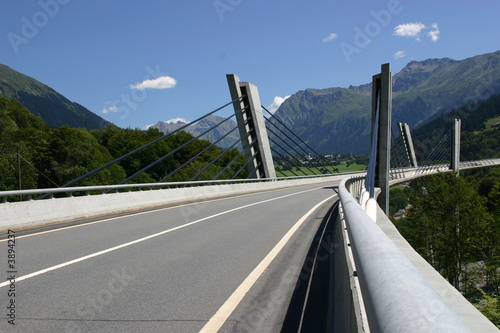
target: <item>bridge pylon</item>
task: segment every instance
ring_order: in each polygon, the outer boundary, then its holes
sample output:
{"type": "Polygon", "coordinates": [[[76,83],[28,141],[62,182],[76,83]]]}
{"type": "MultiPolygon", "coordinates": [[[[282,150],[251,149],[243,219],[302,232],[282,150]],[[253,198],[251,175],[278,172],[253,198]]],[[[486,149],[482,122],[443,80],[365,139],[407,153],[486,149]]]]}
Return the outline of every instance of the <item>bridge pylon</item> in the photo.
{"type": "Polygon", "coordinates": [[[251,178],[276,178],[276,172],[274,166],[269,140],[263,114],[258,90],[256,86],[248,82],[241,82],[238,76],[231,74],[226,74],[232,100],[236,100],[233,104],[243,149],[248,164],[248,170],[251,178]]]}
{"type": "Polygon", "coordinates": [[[452,131],[451,154],[451,160],[450,167],[453,171],[457,172],[459,171],[460,155],[460,148],[461,126],[461,119],[457,118],[453,120],[452,125],[452,131]]]}
{"type": "Polygon", "coordinates": [[[375,158],[374,186],[382,189],[377,198],[379,205],[387,215],[389,212],[389,192],[391,143],[392,105],[392,77],[389,63],[381,65],[381,73],[373,76],[372,81],[372,121],[371,125],[372,133],[372,137],[376,137],[376,154],[370,158],[375,158]]]}
{"type": "Polygon", "coordinates": [[[402,137],[405,148],[407,155],[408,160],[410,167],[414,167],[417,168],[418,166],[416,155],[414,147],[410,130],[409,126],[407,123],[403,123],[399,122],[398,125],[401,137],[402,137]]]}

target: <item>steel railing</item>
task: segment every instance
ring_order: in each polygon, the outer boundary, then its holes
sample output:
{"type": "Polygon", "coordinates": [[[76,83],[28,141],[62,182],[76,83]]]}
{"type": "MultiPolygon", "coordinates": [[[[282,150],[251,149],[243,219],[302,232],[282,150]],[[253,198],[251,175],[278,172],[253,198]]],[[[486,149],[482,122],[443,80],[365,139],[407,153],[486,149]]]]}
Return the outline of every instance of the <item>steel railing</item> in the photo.
{"type": "Polygon", "coordinates": [[[154,183],[132,184],[106,185],[92,186],[66,187],[22,190],[0,191],[0,203],[7,203],[9,197],[21,197],[23,201],[37,199],[36,196],[40,197],[46,195],[51,199],[56,194],[65,194],[66,198],[76,195],[82,196],[89,195],[103,195],[108,192],[131,191],[156,190],[169,188],[186,187],[214,185],[248,183],[282,181],[300,179],[327,177],[360,173],[359,170],[354,172],[302,176],[282,177],[276,178],[254,179],[211,180],[199,181],[177,182],[162,182],[154,183]]]}
{"type": "Polygon", "coordinates": [[[339,196],[353,254],[355,265],[361,288],[362,299],[365,306],[370,332],[470,332],[460,319],[448,306],[419,272],[381,229],[367,214],[361,207],[354,196],[350,193],[349,188],[357,197],[363,186],[361,177],[343,179],[339,186],[339,196]]]}

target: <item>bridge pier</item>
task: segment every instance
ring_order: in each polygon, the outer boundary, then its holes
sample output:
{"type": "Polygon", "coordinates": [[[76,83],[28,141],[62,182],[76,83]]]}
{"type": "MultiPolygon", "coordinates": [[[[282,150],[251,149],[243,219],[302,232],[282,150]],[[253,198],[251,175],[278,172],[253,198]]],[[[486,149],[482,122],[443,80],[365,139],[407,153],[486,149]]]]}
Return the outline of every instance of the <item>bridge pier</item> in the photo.
{"type": "Polygon", "coordinates": [[[249,82],[240,82],[239,77],[231,73],[226,75],[232,100],[238,100],[233,103],[242,144],[242,147],[248,163],[248,170],[251,178],[276,178],[276,174],[275,170],[270,146],[257,87],[249,82]]]}
{"type": "Polygon", "coordinates": [[[407,123],[401,123],[401,121],[398,125],[405,147],[410,167],[418,167],[415,151],[413,143],[409,126],[407,123]]]}
{"type": "Polygon", "coordinates": [[[460,171],[459,170],[460,156],[460,145],[461,125],[461,119],[455,118],[452,123],[452,127],[451,160],[450,169],[451,169],[456,172],[460,171]]]}
{"type": "Polygon", "coordinates": [[[392,101],[392,77],[389,63],[382,65],[380,74],[374,75],[372,81],[372,133],[377,132],[378,139],[376,143],[375,166],[374,186],[380,188],[381,192],[377,198],[378,204],[387,215],[389,211],[389,183],[390,177],[389,173],[390,169],[391,139],[392,101]]]}

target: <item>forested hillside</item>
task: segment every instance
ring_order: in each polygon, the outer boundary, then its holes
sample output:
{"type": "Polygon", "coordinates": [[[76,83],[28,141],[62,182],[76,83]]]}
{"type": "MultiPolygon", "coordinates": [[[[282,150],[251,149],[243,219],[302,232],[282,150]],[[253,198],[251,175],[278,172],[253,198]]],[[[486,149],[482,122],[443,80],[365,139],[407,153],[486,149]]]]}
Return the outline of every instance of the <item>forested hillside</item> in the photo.
{"type": "Polygon", "coordinates": [[[412,131],[412,135],[418,161],[423,162],[446,134],[450,132],[452,121],[455,117],[462,119],[461,152],[461,161],[475,160],[487,158],[500,157],[500,95],[494,95],[486,100],[470,105],[460,107],[442,115],[430,122],[412,131]]]}
{"type": "MultiPolygon", "coordinates": [[[[103,130],[92,130],[63,126],[53,130],[39,118],[31,113],[16,100],[9,100],[0,96],[0,167],[2,174],[0,181],[0,191],[8,190],[58,187],[163,135],[159,130],[152,128],[146,131],[135,129],[120,129],[113,125],[109,125],[103,130]]],[[[192,135],[181,131],[119,162],[82,181],[75,185],[94,185],[115,184],[143,168],[180,145],[192,139],[192,135]]],[[[130,181],[131,183],[157,182],[202,150],[210,146],[210,142],[205,140],[197,140],[130,181]]],[[[167,181],[187,181],[223,151],[215,146],[209,149],[202,155],[190,163],[180,172],[171,177],[167,181]]],[[[235,149],[227,153],[199,176],[196,180],[211,179],[221,171],[239,152],[235,149]]],[[[229,168],[224,173],[220,178],[228,178],[235,174],[245,162],[242,156],[229,168]]],[[[241,177],[247,176],[242,172],[241,177]]]]}
{"type": "Polygon", "coordinates": [[[0,64],[0,96],[10,99],[16,99],[32,113],[38,116],[52,128],[56,128],[65,125],[72,127],[83,127],[89,129],[102,129],[110,123],[77,103],[72,102],[51,88],[35,79],[18,72],[4,65],[0,64]]]}
{"type": "Polygon", "coordinates": [[[391,187],[390,198],[391,214],[402,207],[407,209],[405,217],[398,220],[393,220],[401,233],[419,254],[423,257],[455,287],[474,304],[500,329],[500,168],[494,167],[475,171],[461,172],[461,176],[454,174],[441,174],[417,179],[410,182],[408,186],[391,187]]]}

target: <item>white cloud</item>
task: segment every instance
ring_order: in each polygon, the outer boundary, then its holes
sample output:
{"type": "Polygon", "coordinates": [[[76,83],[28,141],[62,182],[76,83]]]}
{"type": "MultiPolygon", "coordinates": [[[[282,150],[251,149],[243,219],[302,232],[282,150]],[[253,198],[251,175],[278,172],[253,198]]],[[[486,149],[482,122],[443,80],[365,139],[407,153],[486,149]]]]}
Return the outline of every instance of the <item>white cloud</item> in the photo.
{"type": "Polygon", "coordinates": [[[408,23],[399,25],[394,28],[394,33],[392,33],[396,36],[407,37],[416,37],[417,40],[421,40],[419,38],[419,33],[426,27],[424,24],[417,22],[419,23],[408,23]]]}
{"type": "Polygon", "coordinates": [[[408,23],[399,25],[395,27],[393,35],[397,36],[406,37],[415,37],[417,41],[420,41],[420,37],[419,35],[422,30],[426,29],[433,29],[426,34],[433,42],[437,42],[440,37],[440,31],[438,27],[438,24],[434,23],[429,27],[419,22],[417,23],[408,23]]]}
{"type": "Polygon", "coordinates": [[[398,59],[402,58],[406,56],[406,51],[398,51],[394,54],[394,58],[398,59]]]}
{"type": "Polygon", "coordinates": [[[111,106],[103,108],[101,111],[101,113],[106,114],[112,112],[117,112],[118,110],[118,109],[115,105],[111,105],[111,106]]]}
{"type": "Polygon", "coordinates": [[[167,89],[175,87],[177,83],[177,81],[173,78],[169,76],[162,76],[155,79],[149,79],[145,80],[142,82],[134,84],[129,86],[130,89],[137,89],[141,90],[146,89],[167,89]]]}
{"type": "Polygon", "coordinates": [[[431,39],[433,42],[437,42],[437,41],[439,38],[440,31],[437,24],[433,24],[431,27],[435,30],[430,31],[428,34],[428,35],[431,39]]]}
{"type": "Polygon", "coordinates": [[[322,40],[322,41],[326,43],[329,42],[338,37],[339,36],[335,33],[331,33],[331,34],[322,40]]]}
{"type": "Polygon", "coordinates": [[[179,117],[177,118],[173,118],[166,121],[165,122],[170,124],[174,124],[178,122],[187,123],[189,123],[189,121],[188,121],[184,118],[179,117]]]}
{"type": "Polygon", "coordinates": [[[147,130],[156,124],[147,124],[149,125],[146,125],[142,128],[145,130],[147,130]]]}
{"type": "Polygon", "coordinates": [[[290,95],[284,97],[276,96],[274,97],[273,101],[267,108],[271,113],[275,113],[280,106],[284,101],[290,97],[290,95]]]}

